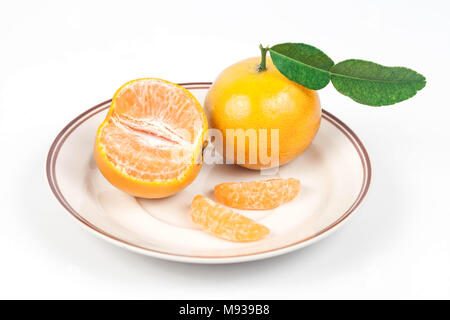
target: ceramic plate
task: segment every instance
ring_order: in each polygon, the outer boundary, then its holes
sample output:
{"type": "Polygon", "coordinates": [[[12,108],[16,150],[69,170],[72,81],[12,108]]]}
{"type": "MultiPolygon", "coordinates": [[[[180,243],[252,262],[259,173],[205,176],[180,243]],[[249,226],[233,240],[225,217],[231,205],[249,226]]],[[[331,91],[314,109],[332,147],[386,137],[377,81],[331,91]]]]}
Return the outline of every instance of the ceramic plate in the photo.
{"type": "MultiPolygon", "coordinates": [[[[269,175],[230,165],[204,165],[199,175],[192,184],[179,193],[169,198],[153,200],[136,198],[122,192],[108,183],[98,170],[93,156],[94,140],[97,128],[104,119],[112,101],[108,100],[84,112],[68,124],[56,138],[49,151],[47,162],[47,176],[52,191],[62,205],[81,225],[107,241],[135,252],[163,259],[194,263],[234,263],[262,259],[286,253],[307,246],[328,235],[342,225],[361,203],[367,193],[371,178],[371,167],[368,155],[360,140],[352,130],[336,117],[324,110],[320,129],[312,145],[298,158],[269,175]],[[266,179],[276,177],[287,178],[292,176],[301,180],[302,188],[297,198],[273,210],[263,211],[237,211],[260,222],[270,228],[271,234],[261,241],[246,243],[235,243],[216,238],[197,229],[188,217],[190,203],[195,195],[200,194],[213,198],[212,191],[216,184],[229,181],[246,181],[266,179]]],[[[202,102],[211,83],[187,83],[182,85],[188,89],[202,102]]]]}

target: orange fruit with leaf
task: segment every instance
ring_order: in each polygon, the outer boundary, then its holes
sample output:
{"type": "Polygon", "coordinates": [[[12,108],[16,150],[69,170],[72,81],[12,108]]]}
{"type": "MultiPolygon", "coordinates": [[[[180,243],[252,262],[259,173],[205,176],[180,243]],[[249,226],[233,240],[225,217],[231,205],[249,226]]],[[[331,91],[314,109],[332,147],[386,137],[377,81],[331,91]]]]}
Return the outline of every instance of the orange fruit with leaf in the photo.
{"type": "Polygon", "coordinates": [[[250,58],[237,63],[225,69],[216,79],[205,100],[205,105],[210,115],[211,127],[221,131],[223,138],[223,147],[218,148],[229,163],[234,163],[252,169],[263,169],[285,164],[297,157],[310,145],[319,127],[321,115],[321,108],[316,90],[322,89],[330,83],[341,93],[362,104],[373,106],[390,105],[410,98],[426,85],[425,77],[410,69],[402,67],[386,67],[366,60],[349,59],[336,64],[322,51],[310,45],[299,43],[283,43],[267,48],[260,46],[261,58],[250,58]],[[266,53],[270,51],[270,58],[266,58],[266,53]]]}

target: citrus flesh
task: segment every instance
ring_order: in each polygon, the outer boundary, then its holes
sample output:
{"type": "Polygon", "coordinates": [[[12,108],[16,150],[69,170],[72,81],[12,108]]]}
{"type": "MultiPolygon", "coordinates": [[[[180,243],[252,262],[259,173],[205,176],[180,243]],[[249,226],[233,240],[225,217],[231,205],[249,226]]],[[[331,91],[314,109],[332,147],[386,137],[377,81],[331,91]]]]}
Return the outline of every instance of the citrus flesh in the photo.
{"type": "Polygon", "coordinates": [[[190,214],[192,221],[203,230],[217,237],[227,240],[239,242],[255,241],[266,237],[270,232],[268,228],[226,207],[198,194],[193,200],[191,205],[190,214]]]}
{"type": "Polygon", "coordinates": [[[253,210],[265,210],[275,208],[286,202],[293,200],[298,194],[300,190],[300,180],[293,178],[286,179],[274,179],[259,181],[245,182],[223,183],[215,186],[214,190],[214,194],[217,201],[229,207],[240,209],[253,210]]]}
{"type": "Polygon", "coordinates": [[[205,102],[205,108],[209,114],[211,127],[221,131],[223,138],[223,150],[218,149],[226,158],[228,162],[232,162],[251,169],[260,169],[274,167],[287,163],[301,154],[311,143],[319,127],[321,118],[321,107],[317,93],[289,80],[280,73],[273,64],[269,57],[266,62],[267,70],[258,72],[257,68],[261,58],[249,58],[233,65],[224,70],[215,81],[208,93],[205,102]],[[249,139],[245,138],[247,143],[239,145],[237,137],[227,137],[226,133],[227,129],[242,129],[245,133],[250,129],[256,130],[257,140],[258,140],[256,148],[251,148],[249,139]],[[272,148],[272,129],[278,130],[278,139],[274,136],[274,143],[278,143],[278,150],[272,148]],[[245,159],[239,160],[238,154],[245,154],[245,159]],[[263,158],[260,154],[267,154],[269,159],[263,158]],[[226,153],[230,148],[232,153],[226,153]],[[266,129],[266,133],[259,129],[266,129]],[[261,144],[265,149],[261,150],[261,144]]]}
{"type": "Polygon", "coordinates": [[[107,180],[119,189],[135,196],[146,198],[160,198],[174,194],[192,182],[198,173],[202,164],[201,154],[203,142],[206,138],[207,122],[206,117],[200,104],[187,90],[175,84],[160,79],[146,78],[131,81],[122,86],[114,95],[109,111],[104,121],[98,129],[95,144],[95,158],[100,170],[107,180]]]}

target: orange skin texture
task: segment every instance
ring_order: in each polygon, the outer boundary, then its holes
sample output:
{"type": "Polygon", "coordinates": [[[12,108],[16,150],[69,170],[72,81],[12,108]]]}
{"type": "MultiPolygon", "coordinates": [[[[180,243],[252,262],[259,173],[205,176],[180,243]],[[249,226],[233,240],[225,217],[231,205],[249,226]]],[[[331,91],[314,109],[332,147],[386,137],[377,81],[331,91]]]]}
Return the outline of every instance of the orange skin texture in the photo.
{"type": "Polygon", "coordinates": [[[202,146],[207,137],[208,122],[202,107],[192,94],[185,89],[177,85],[161,79],[155,79],[147,78],[145,79],[139,79],[131,81],[123,85],[116,93],[112,101],[110,109],[104,121],[98,128],[94,148],[94,155],[98,168],[105,178],[113,185],[119,189],[133,196],[144,198],[163,198],[175,194],[190,184],[197,177],[202,165],[202,146]],[[172,179],[165,179],[146,180],[131,176],[124,172],[108,159],[107,155],[101,141],[102,130],[108,123],[114,112],[116,105],[116,97],[123,88],[132,83],[141,80],[156,80],[181,88],[185,94],[192,99],[196,108],[201,116],[203,129],[201,138],[195,146],[192,155],[192,162],[186,165],[186,168],[182,175],[172,179]]]}
{"type": "Polygon", "coordinates": [[[229,241],[242,242],[254,241],[262,239],[270,233],[269,229],[253,220],[248,218],[201,195],[196,195],[191,203],[190,216],[193,222],[203,230],[215,236],[229,241]]]}
{"type": "MultiPolygon", "coordinates": [[[[221,130],[224,142],[223,147],[232,148],[233,142],[226,138],[226,129],[266,129],[270,134],[270,129],[279,129],[279,165],[285,164],[299,156],[312,142],[319,128],[321,119],[321,107],[317,93],[289,80],[279,72],[268,57],[266,62],[267,70],[258,73],[257,68],[261,58],[250,58],[239,62],[225,69],[218,77],[207,94],[205,102],[205,109],[209,117],[211,127],[221,130]]],[[[245,163],[239,165],[255,170],[277,166],[277,163],[261,161],[259,153],[260,136],[258,133],[257,155],[252,155],[253,159],[257,159],[257,163],[250,163],[249,142],[245,143],[245,150],[239,150],[235,138],[234,145],[234,159],[227,156],[225,150],[220,150],[227,160],[237,162],[237,152],[245,153],[245,163]]],[[[267,155],[271,155],[270,137],[267,144],[267,155]]]]}
{"type": "Polygon", "coordinates": [[[217,201],[229,207],[248,210],[263,210],[274,209],[282,204],[292,200],[297,196],[300,190],[300,180],[293,178],[287,179],[274,179],[250,182],[245,182],[223,183],[215,186],[214,190],[214,194],[217,201]]]}

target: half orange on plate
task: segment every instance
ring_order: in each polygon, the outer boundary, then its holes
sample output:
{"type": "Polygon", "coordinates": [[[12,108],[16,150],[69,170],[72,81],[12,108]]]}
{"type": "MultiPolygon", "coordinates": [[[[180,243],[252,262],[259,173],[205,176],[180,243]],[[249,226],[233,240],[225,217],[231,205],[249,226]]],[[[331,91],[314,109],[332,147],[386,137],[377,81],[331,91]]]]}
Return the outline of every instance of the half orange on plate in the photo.
{"type": "Polygon", "coordinates": [[[98,129],[95,144],[95,156],[99,169],[108,181],[119,189],[137,197],[150,198],[160,198],[172,195],[191,183],[197,175],[201,167],[202,161],[202,147],[206,138],[208,126],[206,116],[201,105],[191,93],[182,87],[164,80],[149,78],[132,80],[125,84],[115,93],[108,113],[104,121],[98,129]]]}

